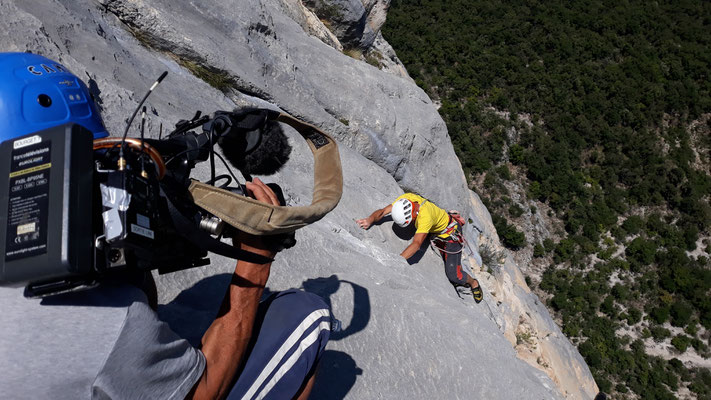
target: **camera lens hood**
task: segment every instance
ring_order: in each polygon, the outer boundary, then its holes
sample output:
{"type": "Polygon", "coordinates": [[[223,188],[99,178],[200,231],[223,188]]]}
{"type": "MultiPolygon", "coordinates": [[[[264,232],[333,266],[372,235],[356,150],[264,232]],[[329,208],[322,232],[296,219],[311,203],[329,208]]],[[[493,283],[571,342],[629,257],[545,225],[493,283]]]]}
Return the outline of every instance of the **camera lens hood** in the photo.
{"type": "Polygon", "coordinates": [[[342,194],[342,168],[337,145],[332,137],[314,126],[299,120],[285,113],[269,112],[269,118],[289,125],[296,129],[307,142],[314,156],[314,185],[312,203],[308,206],[289,207],[269,205],[247,197],[194,180],[189,188],[195,204],[216,216],[237,229],[255,235],[269,235],[291,232],[319,220],[337,206],[342,194]]]}

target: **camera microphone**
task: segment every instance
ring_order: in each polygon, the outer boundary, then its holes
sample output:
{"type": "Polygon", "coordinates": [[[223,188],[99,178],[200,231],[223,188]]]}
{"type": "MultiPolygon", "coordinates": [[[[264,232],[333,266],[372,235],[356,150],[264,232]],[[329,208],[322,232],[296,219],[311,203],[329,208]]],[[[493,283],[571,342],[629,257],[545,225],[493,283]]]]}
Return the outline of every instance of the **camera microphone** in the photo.
{"type": "Polygon", "coordinates": [[[253,110],[244,114],[231,116],[233,126],[227,128],[224,123],[219,125],[226,133],[220,137],[218,142],[227,160],[245,175],[271,175],[279,171],[288,160],[292,149],[285,134],[277,121],[268,118],[266,110],[253,110]]]}

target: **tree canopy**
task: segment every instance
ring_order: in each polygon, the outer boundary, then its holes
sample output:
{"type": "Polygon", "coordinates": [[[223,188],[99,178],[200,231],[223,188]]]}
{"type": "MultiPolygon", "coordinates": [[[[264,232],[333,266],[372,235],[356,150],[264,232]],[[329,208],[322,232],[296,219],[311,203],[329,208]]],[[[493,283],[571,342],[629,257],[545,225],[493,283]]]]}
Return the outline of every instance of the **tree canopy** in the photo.
{"type": "Polygon", "coordinates": [[[550,260],[551,266],[541,279],[540,289],[550,294],[548,306],[561,317],[563,331],[577,343],[601,388],[623,397],[632,392],[644,399],[672,398],[681,384],[701,398],[711,396],[711,373],[646,355],[641,340],[630,342],[614,333],[624,326],[641,331],[644,338],[667,341],[679,352],[692,350],[709,357],[708,342],[699,336],[698,325],[711,330],[711,276],[709,230],[711,223],[711,178],[708,174],[711,135],[711,1],[601,1],[393,0],[383,32],[416,83],[441,105],[439,112],[445,121],[458,157],[472,182],[482,176],[483,187],[476,187],[490,211],[502,242],[513,251],[530,246],[537,260],[550,260]],[[504,182],[522,178],[528,198],[547,203],[566,228],[557,244],[547,237],[528,240],[515,226],[527,209],[513,202],[504,182]],[[625,283],[617,286],[611,283],[612,274],[625,283]],[[521,172],[522,177],[513,176],[509,166],[521,172]],[[706,255],[688,256],[695,249],[706,255]],[[694,136],[691,125],[701,126],[694,136]]]}

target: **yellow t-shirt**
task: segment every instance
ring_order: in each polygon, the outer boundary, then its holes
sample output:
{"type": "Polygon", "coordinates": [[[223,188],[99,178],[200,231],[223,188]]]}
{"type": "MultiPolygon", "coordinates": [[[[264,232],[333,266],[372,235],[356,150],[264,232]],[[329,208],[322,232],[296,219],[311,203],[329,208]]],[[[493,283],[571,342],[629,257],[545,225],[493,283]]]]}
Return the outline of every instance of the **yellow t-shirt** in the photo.
{"type": "MultiPolygon", "coordinates": [[[[393,204],[398,200],[402,198],[419,203],[420,207],[418,215],[415,221],[416,233],[438,233],[446,229],[449,223],[449,214],[444,210],[440,208],[430,201],[424,201],[427,200],[418,195],[411,193],[405,193],[397,198],[393,204]]],[[[444,238],[449,235],[444,234],[440,234],[437,236],[444,238]]]]}

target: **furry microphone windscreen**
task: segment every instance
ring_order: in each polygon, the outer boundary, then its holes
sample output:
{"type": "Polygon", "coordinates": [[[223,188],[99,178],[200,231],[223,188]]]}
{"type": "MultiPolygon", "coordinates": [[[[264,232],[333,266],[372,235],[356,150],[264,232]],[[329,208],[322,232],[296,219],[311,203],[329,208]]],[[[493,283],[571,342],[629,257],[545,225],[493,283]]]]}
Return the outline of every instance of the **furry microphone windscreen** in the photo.
{"type": "Polygon", "coordinates": [[[219,143],[225,156],[229,162],[246,174],[253,175],[270,175],[279,171],[284,164],[288,161],[292,147],[289,144],[287,138],[278,122],[269,120],[263,128],[261,140],[255,149],[245,155],[246,140],[244,135],[228,135],[222,138],[219,143]]]}

